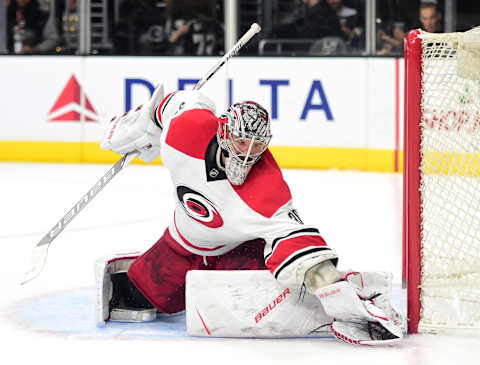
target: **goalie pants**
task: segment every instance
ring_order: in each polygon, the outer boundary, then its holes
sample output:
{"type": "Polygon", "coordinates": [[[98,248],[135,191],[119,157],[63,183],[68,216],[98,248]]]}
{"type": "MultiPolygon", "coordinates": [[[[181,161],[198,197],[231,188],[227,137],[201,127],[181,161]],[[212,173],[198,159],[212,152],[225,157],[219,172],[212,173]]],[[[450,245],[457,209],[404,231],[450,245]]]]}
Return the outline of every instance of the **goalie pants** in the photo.
{"type": "Polygon", "coordinates": [[[179,245],[171,236],[167,229],[162,237],[147,251],[133,262],[128,271],[128,277],[138,289],[159,312],[171,314],[185,310],[185,281],[186,273],[190,270],[266,270],[263,254],[265,244],[264,240],[258,239],[246,242],[225,254],[218,256],[205,256],[206,264],[203,257],[189,252],[179,245]]]}

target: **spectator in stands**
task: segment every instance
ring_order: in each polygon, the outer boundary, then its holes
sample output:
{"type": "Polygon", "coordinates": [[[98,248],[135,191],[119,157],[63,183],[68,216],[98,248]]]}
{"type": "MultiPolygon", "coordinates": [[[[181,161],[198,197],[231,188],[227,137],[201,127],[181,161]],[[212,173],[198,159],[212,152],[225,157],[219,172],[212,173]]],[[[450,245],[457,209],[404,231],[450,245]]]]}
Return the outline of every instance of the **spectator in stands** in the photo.
{"type": "Polygon", "coordinates": [[[170,47],[168,42],[167,15],[167,1],[149,0],[143,2],[143,14],[141,22],[141,26],[139,32],[140,34],[138,38],[140,54],[159,54],[161,55],[168,54],[170,47]]]}
{"type": "Polygon", "coordinates": [[[305,39],[317,39],[328,36],[340,36],[341,34],[340,23],[334,12],[326,6],[323,0],[303,0],[305,7],[301,15],[289,23],[282,24],[274,28],[271,35],[273,38],[296,39],[302,38],[305,39]]]}
{"type": "Polygon", "coordinates": [[[426,31],[432,33],[437,33],[443,31],[442,22],[441,24],[442,17],[441,13],[439,9],[437,0],[422,0],[420,4],[419,11],[419,20],[421,24],[421,28],[426,31]]]}
{"type": "Polygon", "coordinates": [[[169,53],[168,33],[167,24],[167,1],[153,0],[123,0],[120,6],[120,15],[118,21],[114,26],[113,37],[115,45],[115,50],[117,54],[153,54],[164,55],[169,53]]]}
{"type": "Polygon", "coordinates": [[[280,24],[274,28],[270,37],[280,39],[303,39],[311,41],[315,39],[320,40],[328,36],[328,44],[324,43],[320,44],[320,42],[290,45],[284,47],[284,51],[293,51],[296,53],[309,53],[313,55],[319,55],[330,54],[330,51],[338,48],[334,43],[342,43],[344,39],[341,39],[342,34],[339,20],[334,11],[325,4],[324,0],[303,0],[305,7],[302,14],[289,23],[280,24]]]}
{"type": "Polygon", "coordinates": [[[355,9],[344,5],[343,0],[326,0],[328,6],[336,15],[339,20],[340,25],[341,29],[341,35],[343,39],[347,42],[347,44],[355,48],[365,48],[365,39],[364,28],[360,24],[358,11],[355,9]]]}
{"type": "Polygon", "coordinates": [[[296,37],[301,38],[320,38],[328,36],[341,36],[341,29],[339,20],[335,16],[335,12],[325,5],[323,1],[319,0],[304,0],[304,4],[306,5],[305,14],[304,18],[297,21],[296,37]]]}
{"type": "Polygon", "coordinates": [[[49,13],[42,11],[37,0],[11,0],[8,6],[7,15],[7,39],[9,51],[17,54],[46,53],[54,52],[59,39],[54,17],[50,16],[53,12],[49,13]]]}
{"type": "Polygon", "coordinates": [[[405,27],[403,22],[395,22],[393,25],[392,35],[387,34],[386,30],[380,29],[377,31],[380,44],[380,50],[376,53],[379,55],[401,55],[403,51],[403,44],[406,33],[405,32],[405,27]]]}
{"type": "Polygon", "coordinates": [[[170,43],[171,51],[174,55],[211,55],[218,54],[219,50],[217,39],[217,34],[219,31],[219,25],[216,19],[216,0],[167,0],[167,12],[169,20],[169,27],[166,29],[170,29],[168,42],[170,43]]]}

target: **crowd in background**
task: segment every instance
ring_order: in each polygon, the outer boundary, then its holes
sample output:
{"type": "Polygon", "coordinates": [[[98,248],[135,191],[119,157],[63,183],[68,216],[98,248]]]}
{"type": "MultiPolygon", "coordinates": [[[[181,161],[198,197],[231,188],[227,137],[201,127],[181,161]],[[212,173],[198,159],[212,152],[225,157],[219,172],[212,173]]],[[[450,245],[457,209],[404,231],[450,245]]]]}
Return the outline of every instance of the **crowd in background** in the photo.
{"type": "MultiPolygon", "coordinates": [[[[92,39],[96,53],[104,54],[213,55],[220,53],[223,48],[223,38],[222,19],[218,16],[219,8],[216,0],[167,0],[163,1],[151,0],[91,0],[90,5],[94,11],[103,7],[107,12],[92,13],[90,21],[92,39]],[[108,40],[95,41],[99,31],[108,35],[108,40]]],[[[7,43],[9,53],[23,54],[32,53],[49,53],[72,54],[78,53],[81,15],[80,0],[7,0],[7,43]]]]}
{"type": "MultiPolygon", "coordinates": [[[[94,53],[128,55],[220,55],[224,50],[223,0],[90,0],[91,9],[100,9],[98,15],[92,11],[90,23],[94,53]]],[[[242,16],[251,18],[251,14],[243,11],[241,7],[256,6],[256,21],[261,22],[268,16],[273,25],[262,33],[260,39],[268,40],[273,44],[284,44],[280,53],[302,55],[365,55],[366,31],[366,0],[250,0],[239,2],[239,24],[242,25],[242,16]],[[265,1],[271,1],[273,13],[263,14],[265,1]]],[[[7,51],[11,54],[78,54],[81,15],[80,0],[7,0],[6,20],[7,51]]],[[[440,32],[444,31],[443,12],[444,0],[376,0],[376,11],[377,55],[400,55],[403,51],[403,40],[408,29],[421,28],[430,32],[440,32]]],[[[457,21],[459,31],[468,30],[475,18],[457,21]]],[[[469,13],[474,12],[480,16],[480,5],[469,9],[469,13]]],[[[248,55],[258,55],[257,48],[251,46],[248,55]]]]}

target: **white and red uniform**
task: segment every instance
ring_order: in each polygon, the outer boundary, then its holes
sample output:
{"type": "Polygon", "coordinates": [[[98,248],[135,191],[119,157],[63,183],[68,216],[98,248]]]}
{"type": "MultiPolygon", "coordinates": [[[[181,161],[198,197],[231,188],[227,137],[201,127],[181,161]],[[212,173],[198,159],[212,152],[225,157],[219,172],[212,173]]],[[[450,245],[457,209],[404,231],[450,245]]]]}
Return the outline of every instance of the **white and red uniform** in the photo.
{"type": "Polygon", "coordinates": [[[131,266],[128,275],[137,288],[161,311],[172,313],[182,309],[183,294],[177,292],[182,290],[185,272],[192,269],[257,269],[268,268],[275,278],[287,285],[302,285],[306,270],[318,263],[329,259],[336,260],[337,256],[326,245],[316,228],[302,224],[293,205],[290,191],[275,160],[269,150],[265,151],[260,159],[253,167],[244,183],[238,186],[232,185],[219,165],[221,154],[216,135],[218,123],[213,102],[198,91],[178,91],[167,96],[158,107],[156,113],[156,122],[163,130],[161,140],[161,158],[170,173],[173,184],[176,204],[173,219],[163,237],[131,266]],[[242,260],[242,254],[251,261],[242,260]]]}

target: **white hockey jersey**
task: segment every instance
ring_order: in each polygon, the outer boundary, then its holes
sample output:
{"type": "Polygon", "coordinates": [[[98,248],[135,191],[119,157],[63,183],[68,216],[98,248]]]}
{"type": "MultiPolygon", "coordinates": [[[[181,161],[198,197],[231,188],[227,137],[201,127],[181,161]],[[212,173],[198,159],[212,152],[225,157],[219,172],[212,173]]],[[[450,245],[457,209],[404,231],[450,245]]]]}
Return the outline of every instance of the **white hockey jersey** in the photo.
{"type": "Polygon", "coordinates": [[[293,205],[290,190],[283,178],[281,171],[269,150],[265,151],[260,160],[253,167],[243,185],[235,186],[228,181],[220,163],[221,153],[216,136],[218,124],[214,103],[198,91],[178,91],[167,96],[156,109],[156,123],[163,130],[161,140],[161,158],[171,176],[176,204],[173,219],[168,228],[171,235],[183,248],[195,254],[205,256],[215,256],[223,254],[249,240],[260,238],[266,241],[264,254],[266,265],[275,277],[285,284],[303,284],[305,271],[314,265],[327,259],[337,260],[336,255],[327,246],[315,227],[304,225],[300,219],[293,205]]]}

